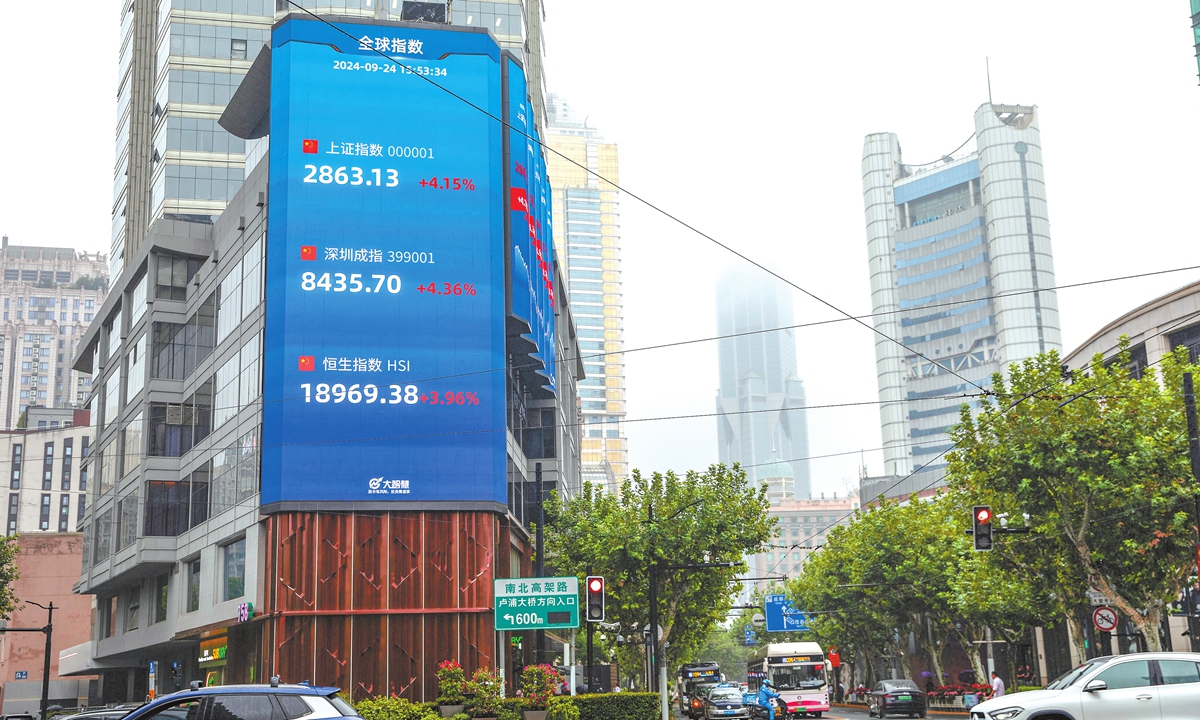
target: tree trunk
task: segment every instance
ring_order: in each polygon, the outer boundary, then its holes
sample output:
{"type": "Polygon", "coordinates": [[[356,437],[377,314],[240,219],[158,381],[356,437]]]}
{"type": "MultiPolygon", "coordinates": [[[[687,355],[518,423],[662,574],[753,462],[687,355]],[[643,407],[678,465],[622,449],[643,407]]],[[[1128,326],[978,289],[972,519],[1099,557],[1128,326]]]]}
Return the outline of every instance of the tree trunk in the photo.
{"type": "Polygon", "coordinates": [[[1152,652],[1162,652],[1162,646],[1160,634],[1161,618],[1161,610],[1155,606],[1147,610],[1145,617],[1134,617],[1133,621],[1143,635],[1145,642],[1145,651],[1152,652]]]}
{"type": "Polygon", "coordinates": [[[1079,624],[1079,620],[1075,618],[1075,612],[1067,612],[1067,628],[1070,632],[1070,640],[1074,641],[1070,647],[1070,664],[1077,667],[1083,664],[1087,657],[1087,653],[1084,647],[1084,626],[1079,624]]]}

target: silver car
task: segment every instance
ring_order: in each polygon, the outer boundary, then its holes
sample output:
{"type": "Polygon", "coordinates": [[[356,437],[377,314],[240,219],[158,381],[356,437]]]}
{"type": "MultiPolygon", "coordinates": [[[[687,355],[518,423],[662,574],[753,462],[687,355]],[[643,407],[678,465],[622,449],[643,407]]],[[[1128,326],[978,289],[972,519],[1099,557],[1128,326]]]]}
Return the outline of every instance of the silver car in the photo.
{"type": "Polygon", "coordinates": [[[733,687],[717,687],[710,690],[704,697],[704,710],[703,717],[707,720],[715,720],[727,718],[740,718],[744,719],[749,717],[749,709],[745,704],[740,689],[733,687]]]}
{"type": "Polygon", "coordinates": [[[1193,720],[1198,716],[1197,704],[1200,699],[1200,653],[1178,653],[1160,652],[1095,658],[1064,674],[1041,690],[1011,694],[988,700],[971,709],[971,720],[1036,720],[1040,718],[1074,720],[1193,720]]]}

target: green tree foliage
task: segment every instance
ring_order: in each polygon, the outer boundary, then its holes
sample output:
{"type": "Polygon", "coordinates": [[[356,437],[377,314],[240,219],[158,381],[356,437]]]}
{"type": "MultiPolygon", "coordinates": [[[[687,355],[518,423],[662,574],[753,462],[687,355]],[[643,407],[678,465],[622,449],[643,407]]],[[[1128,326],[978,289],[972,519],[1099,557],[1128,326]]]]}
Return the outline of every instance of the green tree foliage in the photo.
{"type": "MultiPolygon", "coordinates": [[[[587,483],[580,494],[555,508],[546,533],[547,561],[559,572],[584,577],[591,573],[607,577],[607,621],[619,623],[626,634],[636,627],[638,641],[648,621],[648,568],[651,563],[661,566],[711,561],[736,563],[734,567],[658,571],[657,576],[658,612],[669,669],[697,653],[719,620],[725,617],[737,588],[733,579],[744,570],[743,555],[761,550],[774,533],[765,488],[752,488],[743,470],[716,465],[703,472],[689,471],[683,478],[671,472],[644,477],[636,470],[617,495],[587,483]]],[[[626,646],[617,652],[625,668],[639,665],[642,647],[626,646]]]]}
{"type": "Polygon", "coordinates": [[[6,621],[10,619],[12,611],[16,608],[19,602],[13,590],[13,584],[20,576],[16,560],[19,550],[18,537],[14,535],[0,538],[0,618],[6,621]]]}
{"type": "Polygon", "coordinates": [[[734,635],[732,630],[716,627],[709,634],[706,640],[692,657],[684,659],[683,662],[715,662],[729,681],[744,681],[746,677],[747,662],[752,648],[744,645],[744,631],[739,635],[734,635]]]}
{"type": "MultiPolygon", "coordinates": [[[[964,410],[960,426],[951,434],[960,447],[949,455],[947,474],[954,486],[975,497],[984,498],[1016,518],[1026,517],[1042,547],[1032,556],[1049,576],[1066,610],[1082,604],[1089,583],[1113,599],[1114,606],[1140,629],[1150,650],[1160,649],[1159,627],[1164,607],[1177,597],[1191,569],[1195,534],[1190,513],[1194,491],[1189,464],[1181,386],[1186,357],[1183,350],[1135,378],[1129,371],[1125,348],[1117,362],[1106,364],[1098,355],[1087,372],[1064,379],[1057,354],[1052,352],[1010,367],[1010,380],[994,377],[994,397],[986,399],[978,416],[964,410]],[[1055,558],[1058,565],[1040,565],[1055,558]]],[[[1009,555],[1013,569],[1028,568],[1029,548],[1009,555]]]]}
{"type": "Polygon", "coordinates": [[[1035,621],[1039,595],[1021,574],[993,565],[990,555],[974,553],[971,538],[964,533],[970,519],[969,500],[960,493],[943,493],[929,501],[895,502],[883,500],[877,505],[857,512],[852,524],[832,529],[822,551],[809,558],[801,575],[789,585],[789,592],[799,608],[814,612],[811,634],[825,647],[838,646],[844,662],[872,682],[878,663],[884,660],[899,661],[907,674],[915,672],[912,662],[918,659],[938,677],[943,677],[949,643],[954,640],[969,655],[978,677],[984,677],[977,644],[985,638],[985,628],[1003,629],[1005,636],[1013,641],[1035,621]],[[917,656],[909,656],[907,647],[910,632],[915,640],[917,656]]]}

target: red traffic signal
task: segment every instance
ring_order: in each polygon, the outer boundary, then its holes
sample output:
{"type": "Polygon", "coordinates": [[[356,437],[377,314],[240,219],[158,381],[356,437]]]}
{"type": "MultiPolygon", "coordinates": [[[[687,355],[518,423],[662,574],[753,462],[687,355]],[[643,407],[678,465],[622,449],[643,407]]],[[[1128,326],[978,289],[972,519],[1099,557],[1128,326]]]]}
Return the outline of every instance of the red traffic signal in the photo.
{"type": "Polygon", "coordinates": [[[605,582],[602,576],[587,576],[586,581],[586,620],[590,622],[601,622],[605,620],[605,582]]]}
{"type": "Polygon", "coordinates": [[[993,527],[991,523],[993,514],[989,506],[974,506],[972,511],[974,550],[979,551],[991,551],[993,546],[993,527]]]}

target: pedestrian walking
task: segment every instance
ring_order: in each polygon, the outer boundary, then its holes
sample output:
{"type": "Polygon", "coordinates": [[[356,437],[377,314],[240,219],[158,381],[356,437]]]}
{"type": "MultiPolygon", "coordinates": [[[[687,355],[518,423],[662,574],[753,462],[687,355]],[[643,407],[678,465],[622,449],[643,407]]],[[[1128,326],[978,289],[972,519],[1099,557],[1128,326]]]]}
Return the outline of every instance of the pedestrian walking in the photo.
{"type": "Polygon", "coordinates": [[[1005,684],[995,671],[991,671],[991,684],[993,691],[992,697],[995,698],[1001,697],[1005,695],[1005,684]]]}

